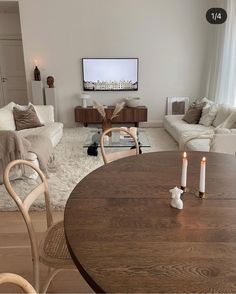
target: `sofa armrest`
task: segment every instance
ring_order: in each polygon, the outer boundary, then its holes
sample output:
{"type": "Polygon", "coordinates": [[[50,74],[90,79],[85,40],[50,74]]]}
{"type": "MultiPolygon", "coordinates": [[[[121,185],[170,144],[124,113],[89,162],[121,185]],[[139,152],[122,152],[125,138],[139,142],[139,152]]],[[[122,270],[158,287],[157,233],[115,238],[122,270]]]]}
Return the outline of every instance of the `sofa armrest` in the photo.
{"type": "Polygon", "coordinates": [[[215,134],[210,144],[210,152],[214,152],[225,153],[229,154],[236,155],[236,133],[231,133],[229,134],[215,134]]]}
{"type": "Polygon", "coordinates": [[[34,105],[35,110],[38,116],[41,123],[45,124],[54,122],[54,107],[51,105],[34,105]]]}

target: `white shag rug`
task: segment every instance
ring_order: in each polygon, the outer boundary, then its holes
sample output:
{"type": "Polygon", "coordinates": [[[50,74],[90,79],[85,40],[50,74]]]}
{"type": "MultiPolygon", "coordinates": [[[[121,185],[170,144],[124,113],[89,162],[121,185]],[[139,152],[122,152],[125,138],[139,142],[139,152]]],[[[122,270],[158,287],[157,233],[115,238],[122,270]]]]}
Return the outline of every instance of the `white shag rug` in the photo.
{"type": "MultiPolygon", "coordinates": [[[[104,164],[101,155],[99,148],[99,157],[87,156],[87,148],[83,148],[83,144],[85,141],[91,128],[65,128],[62,140],[56,147],[54,150],[55,158],[55,172],[49,174],[48,185],[49,185],[51,204],[53,209],[58,210],[63,210],[67,200],[71,192],[78,182],[92,171],[104,164]]],[[[143,153],[158,151],[178,150],[178,145],[168,134],[163,128],[145,128],[145,131],[148,137],[151,147],[147,148],[142,148],[143,153]]],[[[22,179],[13,181],[13,187],[22,199],[27,195],[37,183],[35,181],[27,179],[22,179]]],[[[15,204],[5,189],[4,185],[0,185],[0,211],[13,211],[17,209],[15,204]]],[[[44,210],[44,198],[40,197],[35,202],[31,208],[31,210],[44,210]]]]}

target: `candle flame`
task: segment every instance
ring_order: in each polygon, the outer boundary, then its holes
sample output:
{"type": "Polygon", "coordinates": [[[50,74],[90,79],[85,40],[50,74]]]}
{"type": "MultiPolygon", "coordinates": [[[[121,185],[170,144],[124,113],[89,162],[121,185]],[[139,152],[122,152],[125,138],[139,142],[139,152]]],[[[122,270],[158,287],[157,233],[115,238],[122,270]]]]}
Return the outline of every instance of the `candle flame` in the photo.
{"type": "Polygon", "coordinates": [[[34,62],[35,66],[38,66],[38,60],[36,59],[34,59],[34,62]]]}
{"type": "Polygon", "coordinates": [[[185,158],[187,158],[187,153],[185,151],[183,154],[184,159],[185,158]]]}
{"type": "Polygon", "coordinates": [[[206,161],[206,157],[203,157],[202,160],[204,163],[206,161]]]}

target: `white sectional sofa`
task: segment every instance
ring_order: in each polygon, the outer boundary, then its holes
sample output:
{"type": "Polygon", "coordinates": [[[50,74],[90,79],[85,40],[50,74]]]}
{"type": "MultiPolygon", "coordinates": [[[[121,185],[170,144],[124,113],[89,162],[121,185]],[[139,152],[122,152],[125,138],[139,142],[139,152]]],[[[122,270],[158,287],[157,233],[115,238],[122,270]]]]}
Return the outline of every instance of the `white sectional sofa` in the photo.
{"type": "MultiPolygon", "coordinates": [[[[38,117],[40,121],[44,126],[35,128],[26,129],[17,131],[24,136],[33,135],[41,135],[45,136],[50,139],[53,146],[54,147],[59,143],[62,137],[63,133],[63,124],[59,122],[54,122],[54,110],[53,106],[49,105],[33,105],[38,117]]],[[[16,104],[12,102],[0,109],[0,130],[10,130],[15,131],[16,129],[15,123],[13,115],[13,108],[16,104]]],[[[26,159],[30,161],[38,166],[38,160],[36,154],[32,152],[28,152],[26,158],[26,159]]],[[[23,108],[26,106],[18,106],[23,108]]]]}
{"type": "Polygon", "coordinates": [[[192,138],[186,141],[185,150],[196,151],[207,151],[227,153],[234,154],[235,156],[236,150],[236,129],[228,128],[232,123],[234,128],[236,127],[236,121],[233,123],[231,119],[236,119],[236,108],[223,105],[218,105],[217,111],[211,125],[207,126],[200,124],[189,124],[183,120],[184,115],[166,115],[164,118],[164,127],[167,132],[178,142],[180,147],[183,141],[183,137],[185,137],[192,133],[193,134],[192,138]],[[228,123],[230,119],[231,124],[228,123]]]}

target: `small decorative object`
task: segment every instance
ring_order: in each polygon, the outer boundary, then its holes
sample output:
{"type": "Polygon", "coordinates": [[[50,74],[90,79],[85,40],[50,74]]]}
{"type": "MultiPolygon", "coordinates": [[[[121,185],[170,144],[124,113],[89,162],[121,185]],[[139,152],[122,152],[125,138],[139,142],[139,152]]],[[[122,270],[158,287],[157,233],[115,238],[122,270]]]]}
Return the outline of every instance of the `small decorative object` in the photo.
{"type": "Polygon", "coordinates": [[[98,144],[95,142],[93,143],[89,146],[87,150],[87,154],[90,156],[98,156],[98,149],[97,151],[98,147],[98,144]]]}
{"type": "Polygon", "coordinates": [[[187,182],[187,171],[188,163],[187,154],[185,151],[183,154],[182,169],[181,184],[181,189],[184,191],[182,192],[186,192],[187,182]]]}
{"type": "Polygon", "coordinates": [[[183,202],[180,197],[183,192],[183,190],[182,190],[177,187],[174,188],[169,190],[169,191],[172,195],[171,196],[172,199],[170,205],[175,208],[179,209],[183,209],[183,202]]]}
{"type": "Polygon", "coordinates": [[[83,108],[87,108],[87,100],[90,99],[90,95],[86,93],[81,93],[80,97],[82,101],[82,106],[83,108]]]}
{"type": "Polygon", "coordinates": [[[96,143],[99,144],[101,137],[101,132],[100,131],[96,131],[98,132],[96,133],[92,136],[92,143],[96,143]]]}
{"type": "MultiPolygon", "coordinates": [[[[126,102],[117,103],[115,108],[111,116],[112,117],[107,117],[107,113],[105,111],[105,107],[97,102],[95,100],[94,102],[94,106],[102,117],[102,126],[103,132],[108,129],[112,127],[112,120],[118,116],[118,115],[124,107],[125,103],[126,102]]],[[[106,135],[111,136],[111,132],[110,132],[106,135]]]]}
{"type": "Polygon", "coordinates": [[[137,107],[139,105],[140,97],[127,97],[129,98],[125,98],[126,105],[129,107],[137,107]]]}
{"type": "Polygon", "coordinates": [[[49,88],[54,88],[54,77],[52,76],[48,76],[47,79],[47,84],[49,88]]]}
{"type": "Polygon", "coordinates": [[[131,136],[124,131],[126,131],[130,132],[136,139],[137,137],[138,129],[135,127],[129,127],[131,128],[125,127],[121,127],[122,131],[121,129],[120,134],[122,136],[129,137],[131,136]]]}
{"type": "Polygon", "coordinates": [[[108,143],[109,141],[109,137],[110,136],[106,135],[103,137],[105,143],[108,143]]]}
{"type": "Polygon", "coordinates": [[[199,192],[199,198],[204,198],[206,197],[205,192],[205,184],[206,168],[206,157],[203,157],[201,161],[200,174],[199,192]]]}
{"type": "Polygon", "coordinates": [[[36,64],[34,71],[34,80],[37,81],[41,81],[41,75],[39,70],[36,64]]]}

